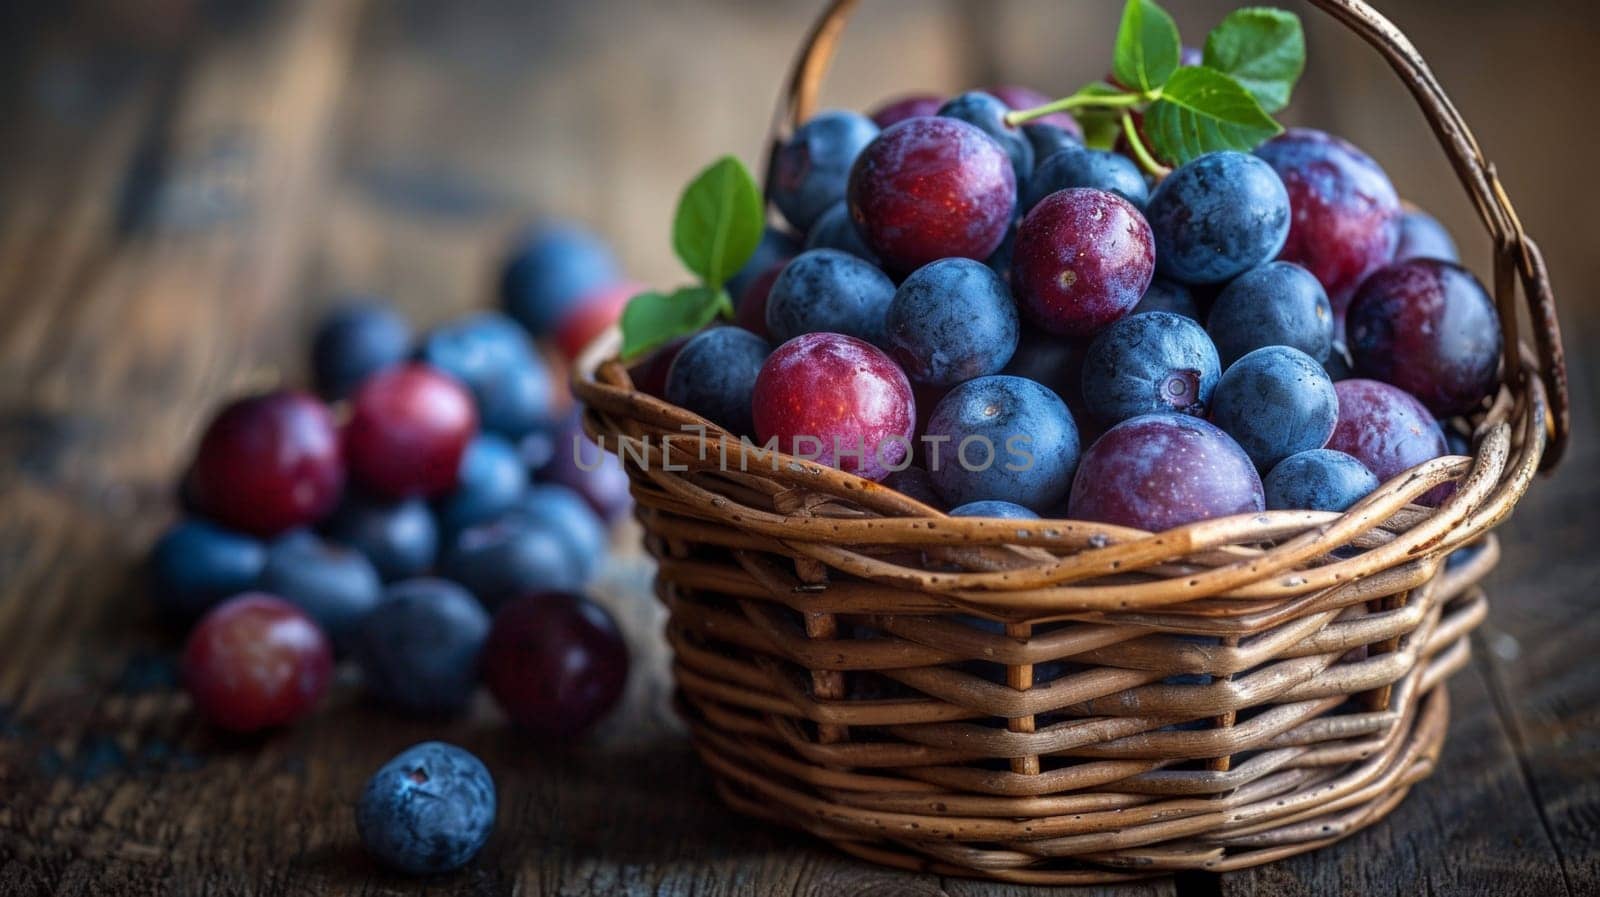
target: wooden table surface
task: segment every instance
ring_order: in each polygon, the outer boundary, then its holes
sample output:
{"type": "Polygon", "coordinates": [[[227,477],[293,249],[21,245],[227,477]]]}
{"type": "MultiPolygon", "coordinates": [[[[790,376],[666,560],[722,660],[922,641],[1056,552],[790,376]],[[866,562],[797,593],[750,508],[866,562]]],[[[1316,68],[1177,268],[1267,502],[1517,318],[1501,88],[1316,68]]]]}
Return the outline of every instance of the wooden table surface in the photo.
{"type": "MultiPolygon", "coordinates": [[[[511,734],[487,702],[451,724],[405,721],[366,704],[350,681],[307,723],[264,739],[226,739],[198,724],[173,680],[178,634],[151,615],[136,573],[140,556],[170,515],[171,482],[209,409],[228,393],[300,375],[306,327],[332,293],[379,290],[428,323],[486,302],[503,238],[516,223],[546,209],[589,220],[611,235],[642,280],[674,282],[665,225],[679,183],[728,147],[754,159],[769,100],[813,4],[570,2],[219,2],[91,0],[64,4],[9,4],[0,15],[0,895],[42,894],[1018,894],[1028,889],[877,870],[792,834],[738,819],[717,803],[670,710],[659,610],[644,596],[648,565],[625,556],[609,570],[600,595],[623,619],[638,662],[623,708],[588,742],[564,749],[511,734]],[[475,750],[494,769],[503,802],[497,832],[478,861],[448,878],[416,883],[383,873],[360,851],[349,806],[369,773],[402,746],[441,737],[475,750]]],[[[1454,719],[1440,766],[1389,819],[1335,847],[1256,870],[1101,889],[1115,895],[1473,894],[1546,896],[1600,894],[1600,694],[1592,663],[1600,643],[1595,369],[1582,359],[1592,340],[1600,271],[1593,258],[1592,115],[1559,101],[1527,103],[1529,85],[1595,84],[1594,22],[1555,3],[1506,14],[1494,4],[1407,3],[1397,14],[1458,93],[1551,259],[1575,364],[1578,440],[1558,476],[1538,483],[1503,533],[1505,560],[1490,582],[1491,618],[1473,639],[1474,661],[1450,683],[1454,719]]],[[[975,3],[867,3],[832,97],[860,104],[885,93],[884,59],[893,59],[895,85],[952,87],[1006,75],[1060,85],[1093,77],[1107,41],[1059,32],[1087,61],[1064,60],[1047,35],[1067,7],[1084,34],[1110,35],[1115,4],[1011,1],[985,13],[975,3]]],[[[1397,181],[1466,236],[1471,214],[1413,114],[1371,54],[1310,20],[1314,68],[1295,114],[1345,130],[1382,158],[1397,181]]],[[[1231,4],[1206,0],[1178,12],[1203,26],[1231,4]]],[[[1462,239],[1470,261],[1485,257],[1477,236],[1462,239]]]]}

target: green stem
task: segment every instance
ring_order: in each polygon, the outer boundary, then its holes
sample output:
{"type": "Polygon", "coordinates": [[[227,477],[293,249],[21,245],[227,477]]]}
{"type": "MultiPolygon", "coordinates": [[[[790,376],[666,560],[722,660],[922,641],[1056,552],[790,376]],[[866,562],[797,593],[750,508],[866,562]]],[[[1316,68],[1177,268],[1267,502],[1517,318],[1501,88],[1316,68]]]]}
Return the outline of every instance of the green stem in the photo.
{"type": "Polygon", "coordinates": [[[1006,124],[1014,127],[1045,116],[1059,112],[1091,107],[1106,108],[1131,108],[1150,98],[1134,93],[1110,94],[1080,91],[1072,95],[1031,109],[1010,112],[1005,117],[1006,124]]]}
{"type": "Polygon", "coordinates": [[[1135,158],[1146,171],[1159,180],[1171,173],[1171,169],[1158,161],[1145,146],[1130,112],[1124,111],[1121,117],[1122,126],[1127,140],[1135,158]]]}

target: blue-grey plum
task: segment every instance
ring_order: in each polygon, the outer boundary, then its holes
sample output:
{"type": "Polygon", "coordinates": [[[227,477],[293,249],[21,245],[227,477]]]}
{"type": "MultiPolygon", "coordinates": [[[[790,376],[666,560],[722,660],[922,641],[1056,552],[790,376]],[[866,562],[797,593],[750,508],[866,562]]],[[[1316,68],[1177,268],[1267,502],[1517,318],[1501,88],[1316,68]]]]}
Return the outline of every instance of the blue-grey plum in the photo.
{"type": "Polygon", "coordinates": [[[1334,386],[1321,364],[1300,350],[1285,346],[1268,346],[1245,355],[1226,370],[1213,393],[1211,419],[1243,448],[1258,468],[1266,472],[1291,455],[1325,446],[1339,420],[1339,403],[1334,386]]]}
{"type": "Polygon", "coordinates": [[[541,359],[537,356],[527,336],[511,319],[496,313],[478,313],[444,324],[425,335],[417,353],[420,360],[462,382],[472,393],[482,429],[516,439],[541,426],[547,426],[555,411],[557,391],[541,359]]]}
{"type": "Polygon", "coordinates": [[[1273,467],[1263,480],[1267,508],[1275,510],[1316,510],[1342,512],[1374,491],[1379,485],[1377,477],[1357,459],[1344,453],[1327,449],[1313,449],[1289,456],[1273,467]]]}
{"type": "Polygon", "coordinates": [[[491,611],[510,599],[526,594],[550,591],[578,591],[584,586],[588,572],[583,561],[575,556],[570,542],[553,527],[524,519],[513,511],[489,522],[470,527],[456,535],[444,553],[440,568],[443,575],[467,588],[491,611]]]}
{"type": "Polygon", "coordinates": [[[417,576],[431,569],[436,559],[439,541],[438,524],[428,504],[420,498],[385,500],[352,493],[346,495],[340,507],[323,527],[324,534],[337,543],[355,548],[367,557],[385,582],[417,576]]]}
{"type": "Polygon", "coordinates": [[[938,491],[948,505],[957,506],[984,500],[1008,501],[1038,511],[1052,507],[1066,495],[1080,453],[1077,426],[1062,399],[1046,386],[1020,377],[997,375],[974,379],[953,388],[934,408],[923,440],[928,446],[928,470],[938,491]]]}
{"type": "Polygon", "coordinates": [[[1015,303],[999,275],[982,263],[960,257],[935,261],[913,272],[898,288],[889,307],[886,320],[888,350],[915,383],[947,386],[999,372],[1011,359],[1019,339],[1019,319],[1015,303]]]}
{"type": "Polygon", "coordinates": [[[1039,519],[1039,514],[1029,509],[1008,501],[986,500],[967,503],[950,510],[949,515],[955,517],[983,517],[1007,519],[1039,519]]]}
{"type": "Polygon", "coordinates": [[[766,320],[769,337],[776,344],[806,333],[829,332],[853,336],[879,346],[884,344],[886,313],[895,294],[895,284],[884,272],[869,262],[841,251],[824,249],[804,252],[785,265],[772,287],[767,299],[766,320]]]}
{"type": "Polygon", "coordinates": [[[532,229],[517,240],[511,251],[501,278],[501,298],[504,310],[535,336],[548,336],[560,320],[584,298],[620,281],[621,277],[615,257],[605,242],[589,231],[569,223],[554,223],[532,229]]]}
{"type": "Polygon", "coordinates": [[[1261,159],[1244,153],[1221,151],[1204,155],[1174,170],[1153,192],[1145,210],[1154,235],[1158,273],[1188,284],[1222,283],[1276,256],[1287,238],[1291,223],[1289,196],[1277,173],[1261,159]]]}
{"type": "Polygon", "coordinates": [[[278,538],[268,546],[266,563],[260,581],[260,589],[294,604],[314,620],[338,647],[344,646],[358,624],[381,600],[382,586],[379,575],[367,557],[356,549],[328,542],[309,532],[297,531],[278,538]]]}
{"type": "Polygon", "coordinates": [[[1305,352],[1320,363],[1328,359],[1334,335],[1334,316],[1327,294],[1318,280],[1306,269],[1292,262],[1275,261],[1257,267],[1238,276],[1218,294],[1207,317],[1207,328],[1225,367],[1255,349],[1276,345],[1290,346],[1305,352]]]}
{"type": "Polygon", "coordinates": [[[1139,208],[1144,208],[1149,199],[1149,187],[1137,165],[1125,156],[1107,151],[1078,147],[1061,150],[1040,161],[1027,181],[1021,200],[1024,211],[1029,210],[1047,195],[1062,189],[1081,187],[1100,189],[1118,194],[1139,208]]]}
{"type": "Polygon", "coordinates": [[[530,483],[528,469],[517,447],[507,440],[492,433],[478,435],[469,445],[461,460],[456,488],[437,501],[438,522],[446,533],[455,533],[465,528],[492,519],[515,505],[530,483]]]}
{"type": "Polygon", "coordinates": [[[418,578],[397,582],[386,589],[382,602],[362,620],[352,639],[352,655],[361,669],[366,689],[385,704],[410,713],[429,715],[452,715],[466,708],[478,683],[479,659],[490,628],[490,617],[476,599],[460,585],[441,579],[418,578]]]}
{"type": "Polygon", "coordinates": [[[175,524],[163,534],[152,549],[148,563],[154,604],[166,611],[182,617],[197,616],[223,600],[256,587],[266,561],[266,548],[261,541],[201,519],[187,519],[175,524]]]}
{"type": "Polygon", "coordinates": [[[568,487],[552,483],[542,483],[531,487],[508,514],[533,526],[554,532],[567,546],[583,581],[587,582],[597,573],[608,552],[609,534],[604,522],[579,494],[568,487]]]}
{"type": "Polygon", "coordinates": [[[766,340],[742,328],[723,325],[698,333],[684,346],[669,368],[665,391],[666,400],[696,413],[736,436],[753,435],[752,398],[756,378],[771,349],[766,340]]]}
{"type": "Polygon", "coordinates": [[[322,319],[313,338],[311,360],[313,379],[319,394],[328,399],[344,398],[365,378],[375,372],[404,361],[412,348],[413,333],[406,319],[389,304],[380,300],[367,300],[343,304],[333,309],[322,319]]]}
{"type": "Polygon", "coordinates": [[[1019,184],[1024,183],[1034,171],[1035,157],[1032,143],[1020,128],[1009,125],[1003,119],[1012,110],[1002,100],[990,94],[979,91],[970,91],[949,99],[938,111],[939,116],[962,120],[977,127],[1001,145],[1010,159],[1019,184]]]}
{"type": "Polygon", "coordinates": [[[427,875],[451,871],[467,863],[483,846],[493,829],[496,815],[496,793],[493,779],[483,763],[466,750],[441,742],[425,742],[404,750],[379,769],[367,783],[355,810],[357,829],[368,852],[386,866],[411,875],[427,875]]]}
{"type": "Polygon", "coordinates": [[[1092,341],[1085,358],[1082,385],[1085,406],[1098,421],[1109,424],[1144,414],[1170,412],[1204,416],[1222,372],[1214,346],[1196,320],[1168,312],[1145,312],[1117,320],[1092,341]]]}
{"type": "Polygon", "coordinates": [[[863,148],[877,136],[879,129],[871,120],[855,112],[832,110],[820,113],[803,124],[777,150],[772,159],[769,194],[790,225],[802,233],[808,231],[822,214],[844,198],[851,166],[863,148]]]}

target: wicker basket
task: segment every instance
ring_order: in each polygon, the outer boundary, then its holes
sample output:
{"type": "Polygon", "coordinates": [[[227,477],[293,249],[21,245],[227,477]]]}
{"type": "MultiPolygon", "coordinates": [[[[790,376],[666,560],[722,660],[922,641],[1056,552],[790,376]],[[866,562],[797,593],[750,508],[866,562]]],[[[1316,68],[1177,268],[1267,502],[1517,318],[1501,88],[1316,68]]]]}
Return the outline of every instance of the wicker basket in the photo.
{"type": "MultiPolygon", "coordinates": [[[[1567,436],[1567,394],[1552,295],[1539,251],[1523,232],[1496,174],[1412,45],[1362,0],[1315,0],[1372,44],[1389,60],[1421,105],[1494,241],[1494,287],[1506,338],[1506,383],[1489,409],[1470,419],[1476,456],[1438,458],[1391,480],[1347,513],[1273,512],[1205,521],[1157,534],[1084,522],[954,519],[871,481],[785,456],[777,465],[698,417],[635,390],[616,354],[616,333],[591,347],[574,378],[590,434],[623,453],[665,603],[681,711],[725,801],[740,811],[811,832],[852,854],[893,866],[1030,883],[1102,883],[1187,869],[1227,870],[1261,863],[1329,844],[1382,817],[1434,766],[1447,726],[1446,678],[1468,660],[1468,637],[1487,609],[1477,584],[1498,556],[1490,529],[1509,513],[1542,464],[1552,464],[1567,436]],[[1411,501],[1447,480],[1459,486],[1437,510],[1411,501]],[[1448,553],[1483,539],[1487,547],[1466,564],[1445,565],[1448,553]],[[1518,293],[1531,311],[1532,349],[1519,340],[1518,293]],[[1048,663],[1055,678],[1035,687],[1035,669],[1048,663]]],[[[836,0],[819,20],[797,62],[775,132],[804,119],[854,0],[836,0]]]]}

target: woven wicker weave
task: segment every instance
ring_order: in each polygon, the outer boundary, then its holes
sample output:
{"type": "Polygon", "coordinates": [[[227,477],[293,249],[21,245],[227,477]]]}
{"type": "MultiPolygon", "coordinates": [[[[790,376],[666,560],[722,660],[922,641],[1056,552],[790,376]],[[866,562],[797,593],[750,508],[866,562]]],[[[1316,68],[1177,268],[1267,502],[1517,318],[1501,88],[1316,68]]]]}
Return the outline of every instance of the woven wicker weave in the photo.
{"type": "MultiPolygon", "coordinates": [[[[624,454],[648,548],[659,559],[658,594],[668,608],[680,708],[725,800],[739,811],[809,831],[860,857],[895,866],[1032,883],[1101,883],[1184,869],[1237,869],[1326,845],[1384,816],[1434,767],[1449,715],[1443,680],[1468,660],[1468,634],[1486,615],[1478,582],[1498,558],[1490,529],[1508,515],[1542,464],[1552,464],[1567,436],[1567,394],[1552,296],[1540,253],[1523,232],[1495,172],[1415,50],[1395,28],[1360,0],[1316,0],[1383,53],[1418,100],[1494,240],[1494,289],[1507,339],[1507,383],[1487,410],[1471,418],[1475,456],[1438,458],[1395,478],[1346,513],[1272,512],[1205,521],[1158,534],[1084,522],[955,519],[872,482],[809,462],[761,454],[692,414],[636,391],[615,356],[616,333],[590,348],[574,380],[590,433],[624,454]],[[1455,480],[1456,494],[1436,510],[1410,503],[1432,487],[1455,480]],[[1448,553],[1483,539],[1487,547],[1467,563],[1446,567],[1448,553]],[[1519,340],[1518,297],[1531,309],[1532,348],[1519,340]]],[[[775,135],[806,117],[853,0],[837,0],[825,13],[800,53],[775,135]]]]}

